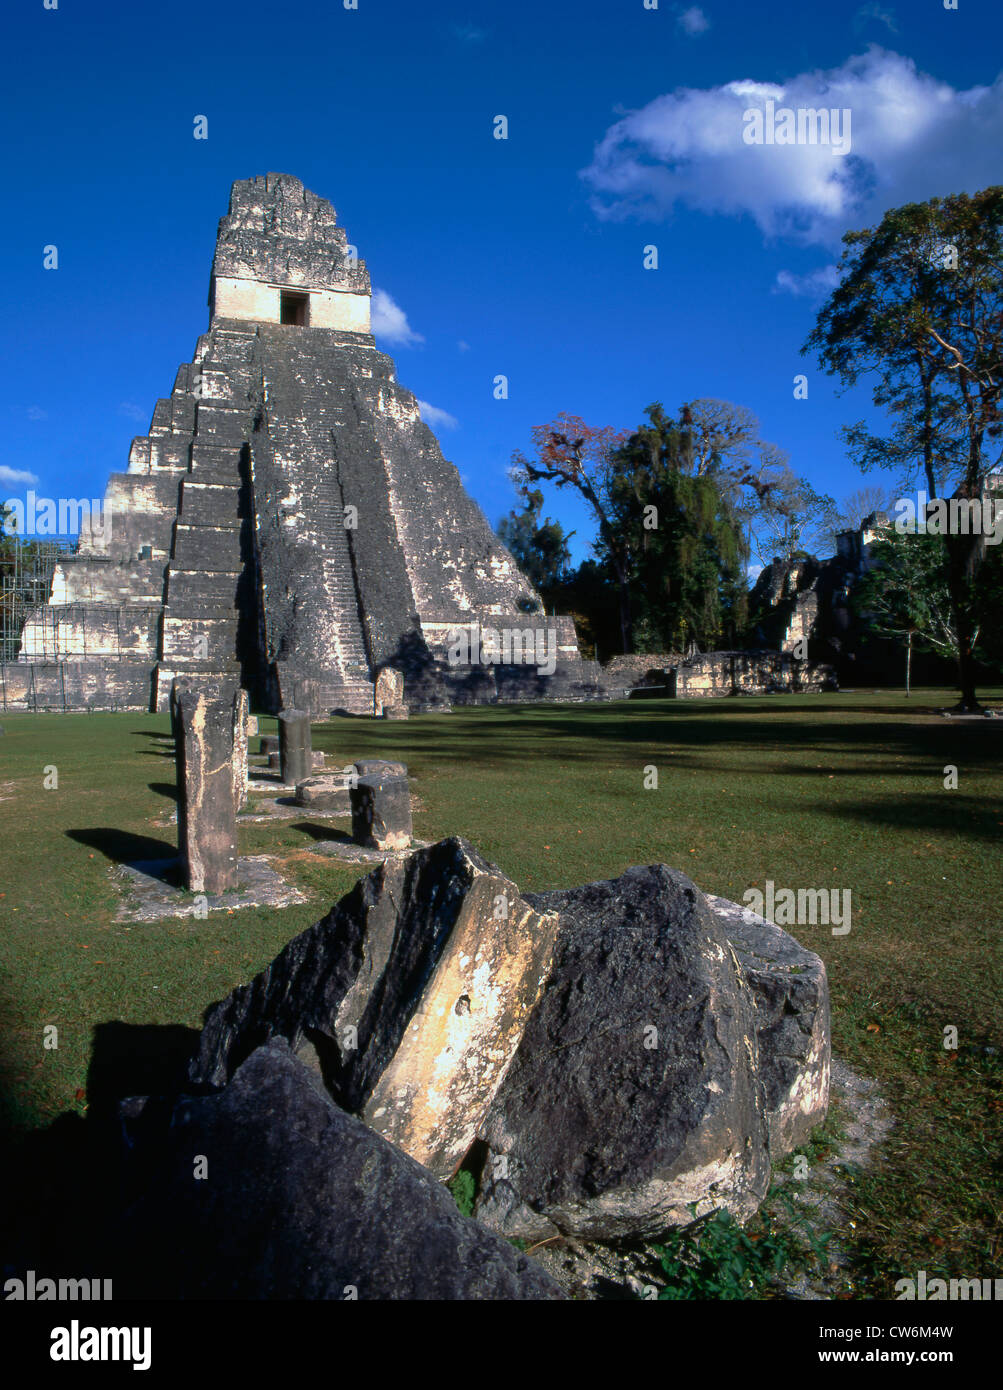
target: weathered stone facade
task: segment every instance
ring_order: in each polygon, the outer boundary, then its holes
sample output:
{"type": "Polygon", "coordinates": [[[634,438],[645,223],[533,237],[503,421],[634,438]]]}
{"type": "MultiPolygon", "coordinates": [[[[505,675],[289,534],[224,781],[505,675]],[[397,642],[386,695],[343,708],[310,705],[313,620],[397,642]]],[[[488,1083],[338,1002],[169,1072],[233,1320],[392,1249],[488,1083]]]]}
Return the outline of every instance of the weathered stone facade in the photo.
{"type": "Polygon", "coordinates": [[[157,403],[149,433],[133,441],[127,473],[111,475],[103,528],[82,533],[77,551],[57,568],[49,603],[26,624],[17,670],[6,668],[8,703],[58,707],[166,708],[175,676],[239,680],[261,708],[305,707],[316,717],[336,709],[372,713],[376,672],[389,666],[401,672],[411,710],[501,699],[590,698],[594,685],[579,658],[572,621],[546,618],[539,597],[505,550],[421,419],[416,398],[397,383],[392,360],[378,351],[369,330],[370,279],[329,204],[288,175],[271,174],[233,184],[228,214],[220,222],[210,288],[211,326],[177,374],[171,395],[157,403]],[[544,628],[558,664],[545,674],[533,663],[463,667],[447,661],[451,633],[544,628]]]}
{"type": "Polygon", "coordinates": [[[787,653],[743,651],[725,651],[700,655],[667,671],[667,696],[676,698],[713,697],[794,692],[806,693],[838,688],[832,667],[802,661],[787,653]]]}

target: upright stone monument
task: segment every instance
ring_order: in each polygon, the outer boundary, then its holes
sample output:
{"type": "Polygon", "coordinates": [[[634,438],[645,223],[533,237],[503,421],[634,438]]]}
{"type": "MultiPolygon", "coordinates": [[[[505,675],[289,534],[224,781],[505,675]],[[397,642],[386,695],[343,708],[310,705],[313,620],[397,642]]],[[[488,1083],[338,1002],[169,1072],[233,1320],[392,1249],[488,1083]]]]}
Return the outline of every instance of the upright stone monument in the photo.
{"type": "Polygon", "coordinates": [[[359,777],[356,785],[350,788],[353,840],[366,848],[395,851],[407,849],[411,845],[412,829],[409,786],[406,777],[393,773],[377,772],[359,777]]]}
{"type": "Polygon", "coordinates": [[[234,734],[243,692],[181,684],[172,692],[172,715],[176,744],[179,849],[185,885],[190,891],[215,895],[237,887],[236,815],[237,809],[236,779],[234,769],[234,734]]]}
{"type": "Polygon", "coordinates": [[[390,667],[386,667],[379,672],[375,683],[374,706],[374,713],[376,717],[381,717],[384,713],[385,707],[402,705],[404,697],[404,682],[402,673],[390,667]]]}
{"type": "Polygon", "coordinates": [[[278,717],[280,768],[283,784],[296,785],[310,777],[313,769],[310,722],[309,714],[300,710],[291,709],[283,711],[278,717]]]}

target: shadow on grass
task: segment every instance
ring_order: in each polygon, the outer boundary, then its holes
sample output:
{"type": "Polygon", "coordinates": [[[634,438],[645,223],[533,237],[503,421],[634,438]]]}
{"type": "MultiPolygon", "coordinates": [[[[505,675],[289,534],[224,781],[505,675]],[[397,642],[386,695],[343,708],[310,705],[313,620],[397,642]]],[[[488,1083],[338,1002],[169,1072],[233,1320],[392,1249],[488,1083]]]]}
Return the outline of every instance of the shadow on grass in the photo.
{"type": "Polygon", "coordinates": [[[316,842],[330,842],[349,845],[356,844],[351,834],[326,824],[301,821],[289,824],[290,829],[303,833],[316,842]]]}
{"type": "Polygon", "coordinates": [[[147,784],[150,790],[175,802],[178,800],[177,789],[176,783],[156,782],[152,782],[147,784]]]}
{"type": "Polygon", "coordinates": [[[114,827],[71,829],[64,832],[70,838],[100,852],[114,863],[132,863],[167,859],[176,860],[178,855],[177,845],[114,827]]]}
{"type": "MultiPolygon", "coordinates": [[[[968,766],[994,765],[1003,747],[1003,721],[968,726],[914,721],[914,715],[932,713],[933,709],[878,703],[866,706],[831,703],[790,705],[783,696],[776,699],[785,703],[770,704],[765,700],[727,699],[693,706],[665,700],[588,706],[535,706],[531,709],[483,707],[469,713],[457,710],[448,721],[416,718],[403,727],[372,728],[372,743],[405,758],[500,767],[530,757],[544,765],[548,760],[609,762],[619,748],[629,758],[634,748],[665,744],[671,749],[695,749],[712,758],[716,750],[728,756],[743,748],[761,753],[781,748],[791,761],[779,770],[796,771],[799,763],[836,755],[859,758],[862,769],[906,757],[925,769],[931,760],[958,750],[961,737],[968,766]]],[[[332,751],[324,733],[336,733],[338,725],[319,725],[317,743],[332,751]]]]}
{"type": "MultiPolygon", "coordinates": [[[[17,1193],[17,1200],[3,1203],[2,1255],[5,1277],[25,1277],[26,1270],[36,1270],[38,1278],[108,1277],[118,1273],[112,1235],[138,1173],[129,1177],[125,1171],[118,1103],[130,1096],[170,1097],[192,1088],[186,1084],[187,1063],[199,1036],[196,1030],[178,1026],[137,1026],[115,1021],[95,1026],[87,1083],[87,1118],[67,1111],[45,1128],[18,1134],[6,1123],[1,1140],[8,1191],[17,1193]]],[[[114,1288],[118,1298],[127,1291],[114,1288]]]]}
{"type": "Polygon", "coordinates": [[[982,840],[990,844],[1000,843],[999,810],[986,809],[985,803],[944,790],[941,796],[930,795],[919,798],[906,798],[900,795],[880,798],[870,802],[832,805],[816,802],[815,810],[835,818],[868,823],[883,831],[890,826],[916,832],[961,835],[970,840],[982,840]]]}

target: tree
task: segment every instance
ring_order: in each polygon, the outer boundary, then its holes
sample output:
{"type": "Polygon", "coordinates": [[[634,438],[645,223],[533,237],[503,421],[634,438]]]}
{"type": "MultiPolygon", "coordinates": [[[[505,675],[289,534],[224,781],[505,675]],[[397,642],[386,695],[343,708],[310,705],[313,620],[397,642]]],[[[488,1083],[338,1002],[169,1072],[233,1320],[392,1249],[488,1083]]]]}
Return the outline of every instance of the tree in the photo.
{"type": "Polygon", "coordinates": [[[867,519],[875,514],[883,514],[890,511],[894,500],[887,489],[873,485],[858,489],[844,498],[838,509],[836,520],[839,530],[859,530],[867,519]]]}
{"type": "Polygon", "coordinates": [[[791,559],[796,553],[834,547],[835,504],[829,496],[820,493],[791,469],[787,453],[761,436],[760,421],[749,408],[714,398],[700,398],[682,406],[681,419],[684,432],[682,459],[684,469],[696,477],[713,476],[726,503],[745,524],[747,547],[764,565],[774,558],[791,559]]]}
{"type": "MultiPolygon", "coordinates": [[[[723,639],[733,643],[745,624],[747,595],[745,549],[742,524],[736,515],[726,489],[721,489],[717,467],[689,472],[688,420],[685,406],[678,421],[669,417],[657,402],[646,409],[647,421],[618,449],[612,459],[609,484],[610,516],[630,558],[632,606],[637,618],[635,646],[651,650],[684,649],[694,642],[706,647],[717,645],[723,639]]],[[[601,558],[606,550],[601,536],[595,548],[601,558]]]]}
{"type": "MultiPolygon", "coordinates": [[[[820,365],[849,388],[862,376],[873,376],[872,400],[889,415],[890,427],[884,436],[872,434],[863,421],[846,427],[844,434],[852,455],[863,471],[875,465],[897,470],[908,487],[921,477],[931,498],[981,499],[989,473],[1000,464],[1003,381],[1003,187],[993,187],[971,196],[960,194],[888,211],[878,227],[846,233],[840,267],[841,281],[821,310],[803,350],[816,352],[820,365]]],[[[957,668],[962,710],[978,710],[974,651],[977,626],[976,574],[985,553],[984,537],[972,533],[945,537],[952,622],[958,638],[957,668]]]]}
{"type": "Polygon", "coordinates": [[[788,561],[829,548],[836,524],[836,508],[832,497],[818,492],[805,480],[785,466],[779,474],[775,485],[765,490],[756,513],[755,527],[750,529],[753,547],[761,563],[766,566],[773,558],[788,561]]]}
{"type": "Polygon", "coordinates": [[[872,568],[853,588],[853,604],[858,616],[880,636],[902,639],[906,642],[905,692],[908,698],[911,687],[911,668],[914,645],[920,643],[950,658],[957,659],[958,635],[953,620],[949,589],[948,560],[942,536],[927,534],[919,528],[903,533],[889,525],[871,547],[872,568]]]}
{"type": "Polygon", "coordinates": [[[518,451],[512,455],[514,475],[518,481],[551,481],[561,488],[571,486],[580,493],[596,516],[601,540],[616,576],[621,638],[624,653],[632,650],[632,623],[630,605],[631,556],[625,538],[618,534],[611,520],[610,488],[613,454],[627,435],[607,427],[588,427],[581,417],[562,412],[555,420],[531,430],[538,462],[532,463],[518,451]]]}
{"type": "Polygon", "coordinates": [[[544,501],[542,491],[522,485],[518,490],[525,503],[521,511],[513,510],[498,523],[497,534],[536,589],[546,598],[568,575],[571,558],[568,542],[575,532],[565,533],[559,522],[552,521],[550,517],[541,522],[540,515],[544,501]]]}

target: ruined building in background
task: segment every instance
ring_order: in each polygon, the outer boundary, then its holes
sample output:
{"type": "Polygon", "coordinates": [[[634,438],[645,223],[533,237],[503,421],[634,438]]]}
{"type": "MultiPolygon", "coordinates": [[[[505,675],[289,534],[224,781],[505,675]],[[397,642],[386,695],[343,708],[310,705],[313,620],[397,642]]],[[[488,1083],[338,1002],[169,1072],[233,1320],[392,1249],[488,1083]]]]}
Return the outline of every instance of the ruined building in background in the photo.
{"type": "Polygon", "coordinates": [[[854,585],[873,568],[872,547],[889,523],[889,517],[875,512],[859,528],[842,531],[836,538],[836,555],[822,560],[810,556],[789,560],[776,559],[762,570],[751,592],[750,609],[761,646],[790,656],[796,654],[835,670],[841,683],[897,681],[901,663],[896,654],[897,644],[875,638],[854,611],[851,598],[854,585]]]}
{"type": "Polygon", "coordinates": [[[460,702],[588,696],[591,674],[581,662],[571,618],[546,618],[540,598],[499,541],[422,420],[415,397],[396,382],[392,359],[378,351],[370,331],[370,281],[329,204],[288,175],[273,174],[233,184],[228,214],[220,222],[211,277],[209,331],[198,340],[193,360],[180,366],[171,395],[157,403],[149,433],[133,442],[127,472],[112,475],[106,494],[105,526],[82,532],[78,549],[56,568],[49,602],[32,614],[24,628],[18,661],[3,668],[6,703],[47,707],[167,708],[174,677],[239,680],[260,709],[307,706],[316,717],[332,711],[372,712],[374,679],[385,666],[402,671],[409,706],[420,709],[460,702]],[[450,664],[448,657],[458,630],[467,649],[489,656],[475,665],[450,664]]]}

